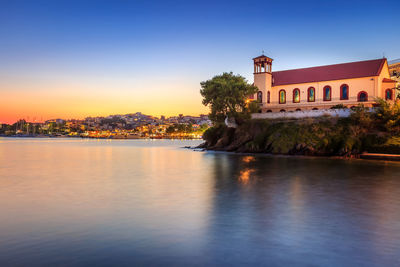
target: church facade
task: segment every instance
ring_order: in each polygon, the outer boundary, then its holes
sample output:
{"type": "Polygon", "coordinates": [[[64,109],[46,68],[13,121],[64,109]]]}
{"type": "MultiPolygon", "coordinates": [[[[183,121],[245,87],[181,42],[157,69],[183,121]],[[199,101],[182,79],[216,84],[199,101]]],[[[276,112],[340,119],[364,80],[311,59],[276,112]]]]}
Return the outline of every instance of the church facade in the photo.
{"type": "Polygon", "coordinates": [[[356,106],[361,103],[368,107],[374,106],[376,97],[382,98],[391,101],[395,101],[395,87],[396,81],[390,79],[390,75],[388,65],[386,58],[371,60],[315,67],[272,72],[272,59],[263,55],[253,59],[254,65],[254,84],[259,90],[252,98],[258,101],[261,107],[261,112],[279,112],[307,110],[329,109],[333,106],[341,104],[347,107],[351,107],[356,106]]]}

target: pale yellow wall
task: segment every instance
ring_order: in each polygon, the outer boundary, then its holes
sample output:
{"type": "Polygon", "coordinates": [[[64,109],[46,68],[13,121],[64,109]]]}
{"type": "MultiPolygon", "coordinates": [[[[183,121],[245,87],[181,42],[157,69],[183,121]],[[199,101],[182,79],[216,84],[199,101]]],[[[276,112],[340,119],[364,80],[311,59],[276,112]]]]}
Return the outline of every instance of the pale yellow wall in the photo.
{"type": "MultiPolygon", "coordinates": [[[[256,73],[258,74],[254,74],[254,85],[258,87],[259,91],[262,91],[263,93],[263,99],[262,101],[263,103],[267,101],[267,91],[271,90],[272,81],[272,77],[270,73],[256,73]]],[[[256,101],[257,97],[257,93],[254,98],[256,101]]]]}
{"type": "Polygon", "coordinates": [[[271,98],[271,105],[278,104],[281,106],[284,106],[284,104],[279,104],[279,92],[282,88],[286,90],[286,104],[297,105],[328,104],[334,103],[333,105],[338,104],[335,102],[346,104],[346,102],[352,102],[357,101],[358,93],[361,91],[366,91],[368,94],[370,100],[372,100],[375,95],[375,82],[377,79],[377,77],[367,77],[361,78],[340,80],[309,83],[286,85],[272,87],[271,98]],[[340,100],[340,86],[343,84],[347,84],[349,87],[349,100],[340,100]],[[323,88],[328,85],[332,87],[332,101],[323,101],[323,88]],[[316,102],[308,102],[308,88],[313,86],[316,90],[316,102]],[[293,89],[299,88],[301,93],[300,96],[300,103],[293,103],[293,89]]]}
{"type": "Polygon", "coordinates": [[[395,86],[391,83],[384,83],[382,82],[384,78],[390,79],[390,74],[387,62],[385,62],[385,65],[384,65],[380,74],[378,78],[378,96],[382,98],[385,98],[385,90],[395,86]]]}

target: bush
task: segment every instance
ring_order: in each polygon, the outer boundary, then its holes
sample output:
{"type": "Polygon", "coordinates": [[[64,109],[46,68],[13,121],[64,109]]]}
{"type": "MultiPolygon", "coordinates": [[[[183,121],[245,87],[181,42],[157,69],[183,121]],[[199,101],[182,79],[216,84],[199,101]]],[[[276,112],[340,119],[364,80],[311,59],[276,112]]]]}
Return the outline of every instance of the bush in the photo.
{"type": "Polygon", "coordinates": [[[348,108],[344,105],[342,104],[338,104],[333,106],[329,109],[346,109],[348,108]]]}
{"type": "Polygon", "coordinates": [[[215,126],[209,128],[205,131],[203,135],[203,139],[206,141],[209,146],[211,146],[215,145],[219,138],[221,138],[224,133],[224,132],[229,128],[222,124],[215,126]]]}
{"type": "Polygon", "coordinates": [[[382,99],[377,99],[378,106],[375,111],[375,119],[377,123],[377,126],[380,130],[388,132],[394,135],[396,135],[400,134],[400,106],[399,102],[394,103],[396,104],[391,104],[386,101],[382,99]]]}
{"type": "Polygon", "coordinates": [[[374,153],[391,154],[400,154],[400,145],[381,145],[379,146],[374,146],[370,147],[367,151],[370,153],[374,153]]]}
{"type": "Polygon", "coordinates": [[[259,103],[256,101],[251,101],[250,103],[249,101],[247,108],[249,113],[259,113],[261,112],[260,103],[259,103]]]}

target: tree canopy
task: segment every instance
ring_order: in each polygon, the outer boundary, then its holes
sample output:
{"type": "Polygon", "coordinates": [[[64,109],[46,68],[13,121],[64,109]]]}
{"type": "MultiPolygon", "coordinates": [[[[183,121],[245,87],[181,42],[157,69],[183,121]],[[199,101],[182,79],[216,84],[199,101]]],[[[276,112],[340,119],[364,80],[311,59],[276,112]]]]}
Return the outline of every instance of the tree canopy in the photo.
{"type": "Polygon", "coordinates": [[[215,76],[209,80],[201,82],[201,88],[200,92],[203,97],[203,104],[210,107],[210,112],[209,117],[214,123],[223,122],[226,117],[232,117],[239,121],[247,111],[246,104],[247,106],[246,99],[252,94],[256,93],[257,89],[254,85],[249,84],[245,78],[239,75],[235,75],[231,72],[215,76]]]}

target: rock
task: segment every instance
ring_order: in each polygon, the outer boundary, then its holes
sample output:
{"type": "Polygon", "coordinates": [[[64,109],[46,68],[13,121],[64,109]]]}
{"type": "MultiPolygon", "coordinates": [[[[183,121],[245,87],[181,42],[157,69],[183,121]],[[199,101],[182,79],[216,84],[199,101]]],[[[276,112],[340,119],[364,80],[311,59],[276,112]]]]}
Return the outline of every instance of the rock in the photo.
{"type": "Polygon", "coordinates": [[[199,149],[203,148],[207,148],[207,142],[203,142],[205,143],[202,143],[199,145],[193,148],[198,149],[199,147],[199,149]]]}
{"type": "Polygon", "coordinates": [[[237,124],[235,120],[235,118],[230,118],[226,117],[224,123],[225,121],[225,125],[229,128],[237,128],[238,125],[237,124]]]}

